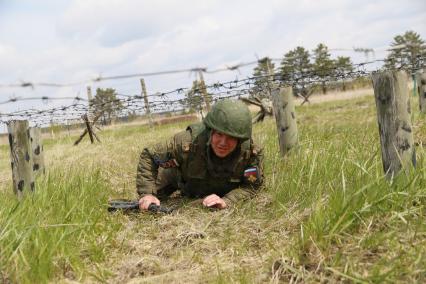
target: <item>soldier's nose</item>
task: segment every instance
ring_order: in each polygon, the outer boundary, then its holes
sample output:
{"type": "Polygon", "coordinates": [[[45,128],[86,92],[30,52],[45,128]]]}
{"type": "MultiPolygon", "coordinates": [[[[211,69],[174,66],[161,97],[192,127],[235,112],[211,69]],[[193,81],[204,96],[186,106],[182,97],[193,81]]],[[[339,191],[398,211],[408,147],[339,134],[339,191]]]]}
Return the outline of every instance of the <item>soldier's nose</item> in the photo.
{"type": "Polygon", "coordinates": [[[219,141],[219,145],[224,146],[228,145],[227,144],[227,142],[226,138],[221,138],[219,141]]]}

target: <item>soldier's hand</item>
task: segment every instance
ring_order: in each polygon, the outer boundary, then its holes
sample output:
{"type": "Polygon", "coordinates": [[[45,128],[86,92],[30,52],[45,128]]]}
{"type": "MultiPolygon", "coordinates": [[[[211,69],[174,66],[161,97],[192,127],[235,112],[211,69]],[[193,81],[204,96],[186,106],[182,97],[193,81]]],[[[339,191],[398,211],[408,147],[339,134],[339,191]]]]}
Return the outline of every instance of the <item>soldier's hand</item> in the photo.
{"type": "Polygon", "coordinates": [[[149,194],[144,196],[139,200],[139,208],[142,210],[148,210],[149,205],[153,203],[159,206],[160,204],[160,200],[153,195],[149,194]]]}
{"type": "Polygon", "coordinates": [[[227,205],[224,200],[217,195],[216,194],[212,194],[210,195],[209,195],[203,199],[203,205],[207,207],[212,207],[220,209],[224,209],[228,206],[227,205]]]}

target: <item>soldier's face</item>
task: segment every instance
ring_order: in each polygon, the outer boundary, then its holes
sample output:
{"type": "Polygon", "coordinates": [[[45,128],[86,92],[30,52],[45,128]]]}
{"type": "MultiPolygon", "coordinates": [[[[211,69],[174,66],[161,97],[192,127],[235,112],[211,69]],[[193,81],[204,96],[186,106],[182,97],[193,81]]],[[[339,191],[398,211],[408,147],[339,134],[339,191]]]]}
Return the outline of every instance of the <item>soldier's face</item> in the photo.
{"type": "Polygon", "coordinates": [[[212,133],[211,141],[211,145],[212,149],[216,156],[223,158],[227,156],[234,151],[238,143],[238,139],[228,135],[213,130],[212,133]]]}

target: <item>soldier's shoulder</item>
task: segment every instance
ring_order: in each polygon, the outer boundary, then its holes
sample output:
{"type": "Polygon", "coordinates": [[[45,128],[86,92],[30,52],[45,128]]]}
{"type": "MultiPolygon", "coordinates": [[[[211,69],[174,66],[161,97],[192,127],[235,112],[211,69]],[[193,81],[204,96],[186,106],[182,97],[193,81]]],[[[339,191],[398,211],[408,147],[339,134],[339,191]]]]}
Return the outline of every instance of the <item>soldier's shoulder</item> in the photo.
{"type": "Polygon", "coordinates": [[[176,144],[180,145],[184,143],[190,143],[192,139],[191,138],[191,134],[188,130],[184,130],[179,132],[174,135],[174,140],[176,144]]]}
{"type": "Polygon", "coordinates": [[[205,130],[205,127],[203,123],[195,123],[190,125],[184,130],[174,135],[174,141],[176,145],[183,146],[193,143],[197,136],[205,130]]]}
{"type": "Polygon", "coordinates": [[[253,138],[252,137],[251,144],[251,148],[254,149],[258,150],[259,151],[263,150],[263,146],[260,142],[259,139],[253,138]]]}
{"type": "Polygon", "coordinates": [[[263,155],[263,147],[262,145],[258,143],[259,142],[255,140],[253,141],[252,139],[250,150],[251,157],[256,158],[260,156],[261,158],[263,155]]]}
{"type": "Polygon", "coordinates": [[[195,140],[198,136],[199,135],[205,131],[206,127],[204,123],[200,122],[199,123],[195,123],[188,126],[186,130],[189,132],[192,138],[192,140],[195,140]]]}

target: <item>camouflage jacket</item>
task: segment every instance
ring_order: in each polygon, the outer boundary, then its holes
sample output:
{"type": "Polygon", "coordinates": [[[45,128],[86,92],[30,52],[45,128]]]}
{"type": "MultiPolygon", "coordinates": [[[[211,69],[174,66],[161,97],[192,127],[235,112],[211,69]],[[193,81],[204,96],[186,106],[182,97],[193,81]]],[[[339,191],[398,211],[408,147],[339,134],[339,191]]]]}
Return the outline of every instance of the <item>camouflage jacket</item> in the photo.
{"type": "Polygon", "coordinates": [[[136,183],[138,195],[151,194],[156,194],[156,181],[159,167],[166,168],[177,168],[176,172],[179,190],[186,196],[201,198],[210,194],[216,194],[222,197],[228,205],[249,197],[253,196],[263,183],[263,156],[262,149],[253,144],[251,139],[240,143],[234,152],[222,159],[213,154],[210,145],[210,136],[211,130],[206,128],[202,122],[190,126],[184,131],[177,134],[165,144],[159,144],[151,149],[145,148],[141,153],[137,171],[136,183]]]}

